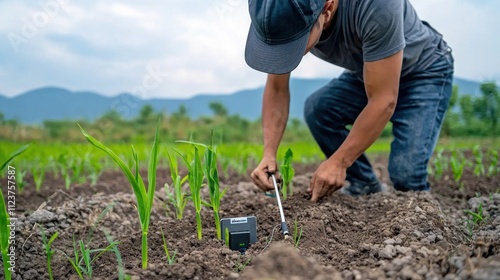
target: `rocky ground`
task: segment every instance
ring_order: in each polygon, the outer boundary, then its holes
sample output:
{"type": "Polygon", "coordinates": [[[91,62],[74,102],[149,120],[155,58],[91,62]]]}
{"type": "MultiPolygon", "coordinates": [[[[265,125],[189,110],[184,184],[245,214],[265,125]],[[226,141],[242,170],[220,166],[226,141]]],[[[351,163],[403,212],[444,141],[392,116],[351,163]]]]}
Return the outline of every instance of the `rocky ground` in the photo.
{"type": "MultiPolygon", "coordinates": [[[[83,240],[91,250],[109,246],[105,231],[119,242],[118,248],[125,273],[135,279],[393,279],[500,279],[500,175],[489,177],[476,177],[467,171],[463,178],[464,187],[461,191],[447,173],[439,180],[433,179],[431,193],[405,193],[392,191],[356,198],[337,193],[317,203],[311,203],[305,190],[315,166],[298,166],[294,182],[295,194],[284,202],[284,212],[291,232],[295,221],[303,231],[298,245],[289,239],[284,240],[279,228],[279,213],[275,199],[264,195],[252,184],[247,176],[235,176],[223,181],[228,190],[221,204],[221,217],[256,216],[258,225],[258,241],[243,255],[229,249],[216,238],[212,213],[209,209],[203,209],[203,240],[197,240],[193,208],[189,204],[181,222],[175,218],[173,208],[165,202],[164,188],[158,188],[149,235],[149,267],[145,270],[141,269],[141,233],[131,187],[119,171],[105,172],[95,187],[85,184],[72,186],[70,190],[65,190],[62,179],[48,176],[41,192],[35,192],[29,177],[25,192],[16,196],[16,210],[18,221],[16,229],[17,257],[14,279],[48,279],[46,256],[43,247],[40,227],[50,236],[57,231],[59,235],[51,247],[56,251],[51,262],[55,279],[80,279],[68,260],[74,256],[73,240],[83,240]],[[167,264],[160,230],[164,231],[170,252],[177,250],[175,264],[167,264]],[[482,208],[482,221],[473,224],[472,215],[464,213],[466,209],[476,213],[482,208]]],[[[118,279],[119,263],[115,252],[109,250],[92,263],[92,279],[118,279]]],[[[385,159],[376,159],[374,165],[381,180],[388,183],[385,159]]],[[[168,181],[168,170],[161,170],[158,180],[160,185],[168,181]]]]}

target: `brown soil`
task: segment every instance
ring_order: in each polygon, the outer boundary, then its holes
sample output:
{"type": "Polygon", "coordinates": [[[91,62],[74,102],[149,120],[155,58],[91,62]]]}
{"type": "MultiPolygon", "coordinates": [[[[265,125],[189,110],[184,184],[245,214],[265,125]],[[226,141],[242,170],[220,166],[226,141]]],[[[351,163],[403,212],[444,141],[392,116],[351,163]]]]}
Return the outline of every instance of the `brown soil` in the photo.
{"type": "MultiPolygon", "coordinates": [[[[500,174],[493,177],[476,177],[468,170],[463,178],[464,189],[460,190],[448,171],[439,182],[431,178],[433,188],[430,193],[405,193],[392,191],[356,198],[337,193],[317,203],[311,203],[305,189],[314,170],[314,165],[298,166],[294,182],[295,194],[284,202],[284,211],[291,233],[295,219],[304,231],[297,249],[289,238],[285,240],[279,229],[279,212],[275,199],[265,195],[252,184],[249,177],[232,174],[231,179],[223,179],[223,186],[229,189],[221,204],[220,217],[256,216],[258,225],[258,241],[243,255],[229,249],[216,236],[212,212],[206,208],[202,209],[203,225],[203,239],[197,240],[194,210],[189,202],[181,222],[175,218],[173,208],[167,204],[163,188],[158,187],[149,233],[149,266],[144,271],[141,267],[141,233],[131,187],[119,171],[105,172],[94,187],[87,184],[74,185],[67,191],[61,178],[47,177],[40,192],[35,192],[32,179],[28,177],[25,192],[16,196],[16,210],[18,221],[16,231],[16,266],[13,279],[48,279],[46,258],[38,225],[42,226],[49,236],[56,232],[60,234],[51,247],[56,251],[52,261],[54,279],[79,279],[65,255],[73,257],[73,238],[86,241],[92,231],[92,238],[88,244],[91,249],[105,248],[109,244],[103,232],[109,232],[118,244],[125,272],[134,279],[410,279],[500,279],[500,194],[495,194],[500,188],[500,174]],[[477,210],[480,203],[483,208],[484,221],[470,232],[467,228],[465,209],[477,210]],[[166,260],[160,229],[165,232],[170,252],[177,250],[176,262],[169,266],[166,260]],[[100,221],[96,229],[92,229],[102,211],[111,204],[112,208],[100,221]]],[[[93,263],[92,279],[118,279],[118,262],[114,252],[108,251],[93,263]]],[[[377,158],[373,163],[381,180],[389,184],[385,158],[377,158]]],[[[169,181],[168,170],[161,170],[158,174],[159,187],[169,181]]],[[[3,279],[3,267],[0,274],[3,279]]]]}

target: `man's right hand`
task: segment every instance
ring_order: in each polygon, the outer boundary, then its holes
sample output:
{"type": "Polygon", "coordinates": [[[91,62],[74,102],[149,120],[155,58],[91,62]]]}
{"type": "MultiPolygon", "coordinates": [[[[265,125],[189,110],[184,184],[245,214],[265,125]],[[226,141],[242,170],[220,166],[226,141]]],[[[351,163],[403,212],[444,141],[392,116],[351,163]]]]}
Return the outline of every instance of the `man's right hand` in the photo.
{"type": "Polygon", "coordinates": [[[258,187],[264,191],[269,191],[274,190],[274,186],[271,178],[269,174],[273,174],[277,172],[277,168],[276,159],[273,157],[264,157],[259,164],[255,170],[251,173],[251,177],[253,181],[258,187]]]}

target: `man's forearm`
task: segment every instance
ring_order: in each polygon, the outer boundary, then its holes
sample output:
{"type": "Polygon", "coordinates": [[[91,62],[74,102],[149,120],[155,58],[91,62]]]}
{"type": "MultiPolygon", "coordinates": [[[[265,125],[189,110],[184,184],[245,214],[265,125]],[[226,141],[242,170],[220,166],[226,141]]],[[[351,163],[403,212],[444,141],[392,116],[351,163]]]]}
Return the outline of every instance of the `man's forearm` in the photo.
{"type": "Polygon", "coordinates": [[[283,135],[288,120],[290,97],[290,92],[288,88],[289,87],[277,89],[268,83],[265,89],[263,98],[262,119],[264,150],[264,156],[275,157],[278,147],[283,135]]]}
{"type": "Polygon", "coordinates": [[[381,133],[393,114],[396,103],[396,100],[379,99],[381,100],[376,100],[370,101],[360,114],[354,123],[348,136],[338,150],[333,154],[331,158],[339,161],[346,167],[351,166],[356,159],[362,154],[374,143],[381,133]]]}

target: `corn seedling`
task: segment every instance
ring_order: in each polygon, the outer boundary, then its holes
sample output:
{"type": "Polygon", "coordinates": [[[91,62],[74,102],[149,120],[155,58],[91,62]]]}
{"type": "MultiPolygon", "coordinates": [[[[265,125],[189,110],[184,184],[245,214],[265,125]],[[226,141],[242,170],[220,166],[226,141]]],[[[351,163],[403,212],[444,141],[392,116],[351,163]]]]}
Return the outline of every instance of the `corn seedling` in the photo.
{"type": "Polygon", "coordinates": [[[482,204],[481,202],[478,206],[477,212],[474,212],[468,209],[464,212],[471,217],[472,222],[476,225],[483,221],[484,218],[483,213],[482,204]]]}
{"type": "Polygon", "coordinates": [[[27,170],[21,170],[23,171],[17,170],[15,179],[17,190],[21,193],[23,192],[26,184],[25,178],[27,173],[27,170]]]}
{"type": "Polygon", "coordinates": [[[80,127],[81,131],[85,137],[91,144],[105,152],[115,161],[122,170],[131,184],[133,190],[137,201],[137,207],[139,219],[142,230],[142,268],[147,269],[148,251],[147,238],[149,227],[150,219],[153,203],[154,195],[156,184],[156,169],[158,153],[158,139],[160,120],[157,123],[153,146],[151,150],[148,167],[148,188],[146,189],[145,184],[139,172],[139,165],[137,153],[132,145],[132,151],[135,164],[135,175],[119,156],[85,131],[80,127]]]}
{"type": "Polygon", "coordinates": [[[297,249],[298,247],[302,236],[303,230],[301,225],[299,230],[298,220],[296,218],[294,221],[293,233],[292,235],[294,244],[297,249]]]}
{"type": "Polygon", "coordinates": [[[447,163],[446,161],[446,157],[443,156],[444,149],[442,148],[440,148],[437,152],[432,162],[433,162],[434,170],[434,176],[439,180],[444,172],[446,168],[447,163]]]}
{"type": "Polygon", "coordinates": [[[175,263],[177,252],[177,250],[176,249],[172,255],[171,255],[168,249],[168,247],[166,239],[162,229],[160,229],[162,237],[164,250],[165,251],[166,259],[167,257],[167,262],[169,265],[173,265],[175,263]]]}
{"type": "Polygon", "coordinates": [[[220,184],[217,166],[217,147],[213,145],[213,131],[211,131],[211,137],[210,143],[208,146],[200,143],[196,143],[191,141],[179,141],[182,142],[192,144],[196,146],[201,146],[205,148],[204,158],[203,173],[207,181],[207,184],[209,188],[210,200],[208,206],[212,208],[214,216],[214,220],[216,228],[217,236],[218,240],[221,240],[220,220],[219,216],[220,202],[222,198],[225,194],[227,190],[227,188],[220,192],[220,184]]]}
{"type": "Polygon", "coordinates": [[[39,166],[33,166],[31,169],[31,173],[33,177],[33,179],[35,183],[35,187],[36,191],[40,191],[44,180],[45,178],[46,171],[44,167],[41,165],[37,165],[39,166]]]}
{"type": "Polygon", "coordinates": [[[43,244],[44,249],[47,257],[47,266],[49,278],[51,280],[53,280],[52,270],[51,263],[52,257],[56,251],[51,250],[51,246],[54,241],[58,236],[58,233],[56,232],[51,236],[49,240],[47,240],[45,233],[42,226],[39,225],[41,232],[43,244]]]}
{"type": "Polygon", "coordinates": [[[283,199],[287,199],[288,194],[292,195],[293,193],[293,189],[292,182],[295,172],[293,167],[292,166],[293,157],[293,153],[291,149],[288,149],[285,154],[283,163],[280,167],[280,171],[283,182],[282,191],[283,199]]]}
{"type": "Polygon", "coordinates": [[[239,273],[245,269],[245,268],[252,260],[252,258],[251,257],[247,259],[244,261],[243,262],[242,257],[241,254],[235,264],[234,268],[234,272],[239,273]]]}
{"type": "Polygon", "coordinates": [[[479,225],[483,220],[483,218],[484,220],[482,203],[481,202],[478,206],[477,212],[474,212],[468,209],[464,212],[470,217],[466,220],[467,222],[467,226],[469,233],[470,236],[472,236],[473,231],[475,227],[479,225]]]}
{"type": "Polygon", "coordinates": [[[167,148],[167,155],[169,163],[170,173],[172,179],[173,193],[171,190],[167,182],[164,186],[166,194],[170,201],[174,205],[176,212],[176,216],[178,220],[182,220],[184,209],[187,203],[188,199],[186,194],[183,189],[183,185],[189,176],[186,176],[183,178],[179,175],[177,158],[175,154],[170,153],[167,148]]]}
{"type": "Polygon", "coordinates": [[[490,163],[488,167],[488,176],[493,176],[497,174],[499,169],[499,154],[497,150],[493,149],[491,151],[490,149],[489,155],[490,163]]]}
{"type": "Polygon", "coordinates": [[[83,183],[85,182],[85,177],[81,175],[83,175],[84,170],[86,163],[86,158],[78,157],[72,157],[71,160],[71,168],[72,182],[83,183]]]}
{"type": "Polygon", "coordinates": [[[92,225],[89,234],[88,233],[87,243],[90,243],[92,239],[92,236],[97,227],[97,226],[99,223],[112,208],[114,207],[115,203],[116,202],[112,202],[101,212],[93,224],[92,225]]]}
{"type": "Polygon", "coordinates": [[[95,186],[101,174],[103,169],[100,163],[96,160],[92,160],[89,153],[87,153],[86,156],[86,162],[88,173],[88,177],[90,180],[91,186],[95,186]]]}
{"type": "MultiPolygon", "coordinates": [[[[195,145],[194,150],[194,158],[191,164],[185,164],[188,166],[189,172],[188,177],[189,185],[191,193],[191,198],[196,214],[197,236],[200,241],[202,238],[201,208],[202,203],[201,198],[201,189],[203,181],[203,172],[202,165],[198,149],[195,145]]],[[[186,162],[187,163],[187,159],[184,158],[186,162]]]]}
{"type": "Polygon", "coordinates": [[[221,239],[220,222],[219,214],[220,202],[222,198],[225,194],[227,190],[227,188],[220,192],[220,185],[217,167],[217,150],[213,143],[213,130],[211,133],[211,143],[205,150],[204,158],[205,162],[204,167],[204,174],[208,184],[210,196],[210,204],[213,211],[218,241],[221,239]]]}
{"type": "Polygon", "coordinates": [[[221,159],[222,171],[223,169],[224,178],[229,178],[229,169],[231,162],[230,158],[224,157],[221,159]]]}
{"type": "Polygon", "coordinates": [[[104,233],[109,244],[114,244],[116,245],[111,248],[115,254],[117,260],[118,270],[118,279],[121,280],[125,280],[126,277],[124,271],[123,261],[120,253],[118,249],[118,246],[116,246],[117,243],[113,241],[112,236],[106,231],[104,231],[104,233]]]}
{"type": "Polygon", "coordinates": [[[49,173],[50,172],[53,176],[54,178],[58,179],[60,175],[60,170],[59,165],[55,156],[51,155],[50,157],[49,155],[47,162],[46,167],[49,173]]]}
{"type": "Polygon", "coordinates": [[[58,157],[57,162],[59,167],[60,173],[64,180],[66,189],[69,190],[70,187],[72,182],[72,177],[68,163],[67,156],[64,154],[62,154],[58,157]]]}
{"type": "Polygon", "coordinates": [[[239,166],[238,164],[237,166],[238,168],[238,173],[241,175],[245,175],[247,174],[248,166],[249,156],[250,155],[246,154],[241,158],[239,166]]]}
{"type": "MultiPolygon", "coordinates": [[[[11,246],[12,240],[9,240],[10,232],[10,217],[14,212],[10,212],[5,204],[4,196],[2,191],[0,191],[0,249],[2,257],[4,272],[4,276],[6,280],[11,280],[11,275],[13,268],[11,267],[10,258],[11,253],[14,253],[15,247],[11,246]]],[[[21,147],[17,150],[9,155],[5,161],[1,163],[0,167],[0,171],[2,171],[8,166],[9,162],[29,148],[30,144],[28,144],[21,147]]],[[[12,167],[9,165],[7,173],[8,175],[7,180],[13,180],[13,174],[15,174],[12,167]]],[[[13,185],[8,185],[7,190],[9,196],[12,192],[11,189],[13,185]]]]}
{"type": "Polygon", "coordinates": [[[451,170],[452,168],[453,175],[455,182],[459,184],[459,188],[462,189],[463,185],[463,182],[461,182],[461,178],[463,174],[464,168],[466,163],[461,153],[458,153],[455,149],[452,153],[450,160],[451,170]]]}
{"type": "Polygon", "coordinates": [[[67,258],[77,273],[80,279],[84,280],[85,276],[92,279],[93,269],[92,265],[101,255],[110,250],[118,244],[117,242],[113,242],[109,244],[106,248],[100,249],[92,249],[88,248],[88,244],[81,240],[77,243],[73,234],[73,251],[74,255],[73,260],[66,255],[67,258]]]}
{"type": "Polygon", "coordinates": [[[483,163],[483,154],[481,150],[479,145],[475,145],[477,146],[474,146],[472,152],[474,156],[475,162],[474,166],[474,170],[473,172],[475,176],[481,176],[485,174],[485,169],[483,163]]]}
{"type": "Polygon", "coordinates": [[[9,241],[10,231],[9,227],[10,223],[10,217],[6,207],[5,202],[2,191],[0,191],[0,247],[2,256],[4,271],[4,276],[6,280],[11,280],[11,273],[13,270],[10,264],[9,259],[10,248],[9,241]]]}

